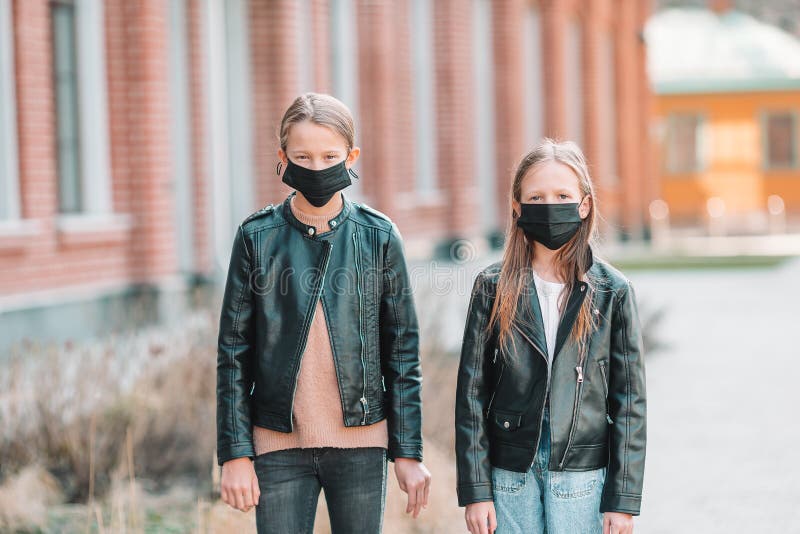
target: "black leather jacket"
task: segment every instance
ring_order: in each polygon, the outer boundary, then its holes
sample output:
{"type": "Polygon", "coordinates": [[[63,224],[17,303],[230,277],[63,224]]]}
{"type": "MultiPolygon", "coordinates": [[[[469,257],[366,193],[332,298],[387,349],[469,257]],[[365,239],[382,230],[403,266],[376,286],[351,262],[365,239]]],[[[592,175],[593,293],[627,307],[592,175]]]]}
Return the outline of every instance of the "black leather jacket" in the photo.
{"type": "MultiPolygon", "coordinates": [[[[548,373],[544,332],[535,287],[532,281],[520,300],[528,299],[536,326],[515,321],[512,333],[517,353],[508,356],[497,343],[497,330],[485,332],[494,299],[501,266],[499,261],[480,272],[474,284],[465,329],[458,377],[455,415],[458,505],[493,500],[491,466],[524,473],[532,466],[540,438],[543,408],[549,395],[551,430],[551,451],[549,469],[555,471],[581,471],[607,467],[600,510],[639,514],[645,461],[646,419],[645,369],[642,351],[642,338],[635,297],[631,284],[618,270],[601,261],[590,261],[589,275],[594,281],[595,290],[591,308],[598,325],[591,337],[587,357],[580,363],[577,345],[568,337],[588,290],[586,282],[577,281],[558,328],[552,371],[548,373]]],[[[521,303],[516,314],[524,313],[521,303]]]]}
{"type": "Polygon", "coordinates": [[[217,401],[217,452],[219,465],[235,457],[254,457],[251,426],[256,425],[283,432],[293,431],[293,405],[298,373],[317,299],[321,298],[330,336],[345,426],[371,425],[388,417],[388,458],[405,457],[422,460],[421,417],[421,372],[418,354],[418,326],[400,234],[395,224],[385,215],[362,204],[356,204],[343,195],[343,210],[328,222],[332,230],[316,236],[316,229],[300,221],[292,214],[289,203],[292,194],[279,206],[268,206],[246,218],[236,231],[221,311],[218,342],[217,401]]]}

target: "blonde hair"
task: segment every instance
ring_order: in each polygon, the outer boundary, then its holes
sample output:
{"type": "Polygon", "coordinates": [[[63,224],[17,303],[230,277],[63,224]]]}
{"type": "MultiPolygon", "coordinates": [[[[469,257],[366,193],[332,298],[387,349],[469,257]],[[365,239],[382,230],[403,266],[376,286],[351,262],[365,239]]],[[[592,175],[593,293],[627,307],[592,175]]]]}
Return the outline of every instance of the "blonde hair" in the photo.
{"type": "MultiPolygon", "coordinates": [[[[521,184],[528,172],[544,163],[554,161],[568,166],[578,178],[581,197],[591,196],[590,210],[575,236],[559,250],[555,258],[556,267],[566,286],[560,305],[562,314],[566,295],[570,295],[577,279],[586,281],[589,287],[572,332],[572,339],[578,344],[581,351],[586,350],[586,341],[594,326],[590,308],[595,286],[585,274],[589,266],[589,247],[596,237],[596,203],[593,186],[585,158],[579,146],[571,141],[559,142],[546,137],[543,142],[523,157],[517,168],[513,181],[510,198],[512,217],[508,226],[497,291],[488,326],[490,333],[496,324],[499,329],[498,340],[503,347],[507,346],[513,321],[522,322],[532,315],[526,313],[524,317],[516,317],[515,313],[521,294],[529,294],[532,273],[533,247],[528,245],[524,232],[517,224],[518,215],[513,209],[513,201],[521,202],[521,184]]],[[[529,299],[523,299],[523,309],[530,311],[529,299]]]]}
{"type": "Polygon", "coordinates": [[[279,135],[279,142],[282,150],[286,150],[289,132],[292,125],[307,120],[319,125],[328,127],[340,134],[346,142],[349,150],[354,147],[355,135],[355,128],[352,113],[345,104],[331,95],[310,92],[298,96],[287,109],[281,121],[279,135]]]}

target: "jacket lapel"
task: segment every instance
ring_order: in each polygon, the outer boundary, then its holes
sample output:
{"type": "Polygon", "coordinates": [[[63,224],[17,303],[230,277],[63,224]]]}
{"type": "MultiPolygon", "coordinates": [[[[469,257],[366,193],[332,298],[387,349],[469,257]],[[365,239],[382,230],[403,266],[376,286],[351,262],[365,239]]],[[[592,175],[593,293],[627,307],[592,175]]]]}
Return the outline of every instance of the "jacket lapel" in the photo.
{"type": "Polygon", "coordinates": [[[534,345],[545,359],[547,359],[547,348],[541,311],[537,292],[533,281],[526,285],[530,288],[529,307],[525,306],[522,298],[520,298],[515,316],[525,318],[522,320],[515,320],[514,323],[518,328],[534,345]]]}
{"type": "Polygon", "coordinates": [[[573,327],[578,315],[581,306],[585,298],[587,289],[587,283],[577,280],[568,299],[566,308],[558,327],[554,352],[554,359],[558,355],[573,327]]]}

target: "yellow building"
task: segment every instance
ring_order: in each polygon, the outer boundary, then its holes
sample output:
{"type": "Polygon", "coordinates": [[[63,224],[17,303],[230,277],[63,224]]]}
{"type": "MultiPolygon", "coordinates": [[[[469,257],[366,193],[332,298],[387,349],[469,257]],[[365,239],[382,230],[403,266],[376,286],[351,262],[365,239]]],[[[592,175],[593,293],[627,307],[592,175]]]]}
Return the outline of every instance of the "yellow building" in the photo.
{"type": "Polygon", "coordinates": [[[645,31],[648,53],[648,70],[654,89],[656,153],[654,159],[658,195],[668,206],[672,224],[702,224],[712,216],[722,220],[727,232],[765,232],[775,220],[800,215],[800,155],[798,135],[798,116],[800,112],[800,40],[792,35],[735,10],[717,11],[699,8],[673,8],[658,12],[648,21],[645,31]]]}

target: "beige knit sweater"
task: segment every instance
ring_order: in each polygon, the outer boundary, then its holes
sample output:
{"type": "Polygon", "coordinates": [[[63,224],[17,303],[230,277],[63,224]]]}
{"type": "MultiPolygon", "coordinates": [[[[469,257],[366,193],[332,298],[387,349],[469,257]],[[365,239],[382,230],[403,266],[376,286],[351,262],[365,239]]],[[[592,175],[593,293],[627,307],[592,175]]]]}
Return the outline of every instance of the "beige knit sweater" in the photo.
{"type": "MultiPolygon", "coordinates": [[[[256,454],[291,448],[334,447],[342,448],[365,447],[379,447],[388,448],[388,432],[386,419],[372,425],[345,427],[337,379],[334,366],[333,355],[321,301],[318,301],[308,335],[308,339],[301,362],[294,402],[294,427],[290,434],[256,426],[252,429],[256,454]]],[[[331,230],[327,221],[335,216],[339,211],[321,215],[313,215],[300,211],[295,204],[295,196],[290,203],[292,212],[300,221],[313,226],[321,233],[331,230]]],[[[359,355],[341,354],[339,358],[359,357],[359,355]]]]}

